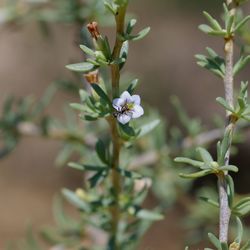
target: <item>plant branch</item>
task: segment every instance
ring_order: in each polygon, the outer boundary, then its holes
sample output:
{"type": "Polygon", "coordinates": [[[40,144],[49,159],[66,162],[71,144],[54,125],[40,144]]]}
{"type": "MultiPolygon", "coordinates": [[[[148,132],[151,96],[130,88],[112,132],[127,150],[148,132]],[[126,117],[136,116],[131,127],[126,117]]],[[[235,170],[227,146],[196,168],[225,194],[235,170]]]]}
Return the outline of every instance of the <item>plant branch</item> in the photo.
{"type": "MultiPolygon", "coordinates": [[[[117,122],[115,118],[112,115],[108,120],[111,129],[113,149],[111,166],[112,170],[111,175],[112,186],[115,200],[114,204],[111,208],[111,214],[112,218],[111,227],[111,238],[113,242],[114,250],[119,250],[120,248],[117,237],[118,235],[118,228],[120,217],[119,197],[121,192],[122,187],[121,186],[122,182],[121,177],[117,169],[119,166],[120,151],[121,147],[121,143],[118,131],[117,122]]],[[[118,61],[122,47],[123,43],[124,42],[120,39],[124,32],[125,17],[127,5],[123,6],[119,6],[117,11],[116,20],[116,40],[113,51],[112,56],[112,61],[118,61]]],[[[112,89],[112,99],[116,98],[119,94],[120,72],[120,68],[118,64],[115,63],[111,65],[112,89]]]]}
{"type": "MultiPolygon", "coordinates": [[[[116,20],[116,38],[115,45],[113,50],[112,57],[113,61],[119,59],[121,50],[123,43],[122,39],[121,38],[124,32],[125,18],[127,6],[125,5],[126,6],[119,7],[117,11],[116,20]]],[[[120,70],[119,65],[115,63],[111,65],[112,88],[112,96],[113,98],[118,97],[119,93],[119,92],[120,70]]]]}
{"type": "Polygon", "coordinates": [[[30,122],[22,122],[18,124],[17,128],[16,128],[18,133],[22,136],[29,137],[44,137],[55,140],[64,141],[68,141],[70,140],[78,142],[81,144],[83,144],[88,147],[88,148],[93,149],[95,148],[96,138],[93,134],[88,133],[87,137],[81,133],[73,132],[71,132],[65,129],[53,128],[49,128],[46,134],[44,134],[44,133],[40,127],[34,123],[30,122]]]}
{"type": "MultiPolygon", "coordinates": [[[[220,215],[219,238],[221,242],[228,243],[228,236],[229,224],[231,213],[228,200],[227,189],[226,175],[228,174],[226,170],[224,173],[218,176],[218,183],[220,206],[220,215]]],[[[225,75],[224,80],[225,98],[228,103],[232,107],[234,107],[234,89],[233,68],[234,46],[233,36],[225,38],[225,48],[224,46],[225,54],[225,75]]],[[[224,160],[224,164],[227,165],[229,164],[230,154],[233,135],[234,130],[235,126],[235,122],[230,112],[226,111],[226,126],[224,136],[229,133],[229,142],[228,149],[225,156],[224,160]]],[[[236,10],[234,6],[234,0],[227,0],[226,2],[230,10],[230,15],[235,15],[236,10]]]]}

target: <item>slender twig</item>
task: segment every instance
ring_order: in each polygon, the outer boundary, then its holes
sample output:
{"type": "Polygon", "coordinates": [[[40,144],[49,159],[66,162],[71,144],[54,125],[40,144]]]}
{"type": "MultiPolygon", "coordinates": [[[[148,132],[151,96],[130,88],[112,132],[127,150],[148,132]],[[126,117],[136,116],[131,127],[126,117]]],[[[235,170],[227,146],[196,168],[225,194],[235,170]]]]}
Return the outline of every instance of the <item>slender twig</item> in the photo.
{"type": "MultiPolygon", "coordinates": [[[[228,241],[228,234],[229,224],[231,212],[228,201],[227,188],[226,175],[228,174],[226,170],[224,173],[218,176],[218,183],[220,206],[220,216],[219,237],[220,241],[227,243],[228,241]]],[[[234,107],[234,86],[233,71],[233,67],[234,45],[233,36],[225,38],[225,75],[224,80],[225,98],[228,103],[231,107],[234,107]]],[[[228,150],[225,156],[224,163],[226,165],[230,164],[229,163],[232,139],[235,126],[235,122],[230,112],[227,111],[226,115],[227,121],[224,135],[229,134],[229,138],[230,140],[228,150]]],[[[226,2],[230,10],[230,15],[235,15],[236,10],[234,6],[234,0],[227,0],[226,2]]]]}
{"type": "MultiPolygon", "coordinates": [[[[118,226],[120,218],[119,198],[121,191],[122,187],[121,186],[122,182],[121,177],[117,170],[119,166],[119,162],[121,145],[121,141],[120,141],[116,119],[112,115],[108,120],[111,129],[113,149],[112,156],[111,168],[112,168],[111,174],[111,178],[114,195],[115,200],[114,204],[111,208],[111,214],[112,218],[111,227],[111,234],[113,245],[115,250],[119,250],[120,248],[118,242],[117,236],[118,230],[118,226]]],[[[125,17],[126,11],[127,6],[125,5],[119,7],[117,11],[116,20],[116,40],[112,55],[112,61],[118,61],[122,47],[123,43],[124,42],[120,39],[124,32],[125,17]]],[[[118,64],[111,64],[112,90],[112,99],[118,97],[119,93],[120,73],[120,69],[118,64]]]]}
{"type": "MultiPolygon", "coordinates": [[[[123,6],[118,8],[116,18],[116,39],[114,48],[112,56],[112,59],[115,60],[119,59],[121,50],[123,43],[123,42],[121,38],[124,32],[125,17],[126,11],[126,7],[128,6],[123,6]]],[[[120,69],[118,64],[115,63],[111,65],[112,88],[112,94],[113,98],[117,97],[119,94],[120,71],[120,69]]]]}
{"type": "Polygon", "coordinates": [[[117,241],[117,233],[120,216],[119,201],[119,196],[121,192],[121,177],[117,169],[119,167],[120,151],[121,146],[117,127],[117,122],[112,116],[109,120],[110,127],[111,129],[113,148],[112,156],[111,169],[112,169],[111,173],[111,177],[112,185],[115,201],[114,200],[114,205],[110,208],[112,218],[111,225],[112,226],[111,231],[112,236],[115,248],[117,250],[119,249],[117,241]]]}
{"type": "Polygon", "coordinates": [[[54,128],[50,128],[44,133],[41,128],[37,125],[31,122],[20,122],[16,128],[19,135],[26,137],[45,137],[54,140],[65,141],[69,141],[69,140],[73,141],[78,142],[82,144],[91,149],[95,149],[95,144],[97,140],[95,136],[94,135],[89,133],[87,136],[83,135],[82,133],[72,132],[65,129],[54,128]]]}
{"type": "Polygon", "coordinates": [[[199,145],[205,145],[215,141],[215,140],[220,139],[224,132],[224,129],[217,128],[209,131],[203,132],[199,134],[194,137],[189,136],[183,139],[181,146],[182,149],[185,149],[193,147],[199,145]]]}

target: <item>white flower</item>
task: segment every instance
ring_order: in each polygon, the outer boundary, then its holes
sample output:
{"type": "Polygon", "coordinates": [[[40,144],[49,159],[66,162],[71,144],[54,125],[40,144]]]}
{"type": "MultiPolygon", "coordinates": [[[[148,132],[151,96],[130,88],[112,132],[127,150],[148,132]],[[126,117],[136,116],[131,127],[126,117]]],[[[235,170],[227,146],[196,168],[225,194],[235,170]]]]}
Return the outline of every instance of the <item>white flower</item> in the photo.
{"type": "Polygon", "coordinates": [[[121,95],[120,98],[117,98],[113,100],[113,106],[116,110],[116,112],[114,114],[119,122],[123,124],[125,124],[129,122],[132,118],[138,118],[144,114],[144,111],[140,104],[141,103],[141,99],[139,95],[132,95],[132,97],[128,91],[124,91],[121,95]]]}

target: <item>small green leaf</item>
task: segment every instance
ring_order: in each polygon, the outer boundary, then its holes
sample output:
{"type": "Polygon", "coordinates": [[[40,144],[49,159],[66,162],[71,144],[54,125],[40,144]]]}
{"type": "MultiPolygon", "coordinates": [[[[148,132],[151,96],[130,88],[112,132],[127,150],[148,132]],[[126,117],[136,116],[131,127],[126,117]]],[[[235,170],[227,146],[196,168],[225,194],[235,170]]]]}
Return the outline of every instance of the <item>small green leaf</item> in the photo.
{"type": "Polygon", "coordinates": [[[235,240],[233,241],[240,245],[242,240],[243,234],[243,225],[240,218],[238,217],[236,217],[237,227],[237,236],[235,240]]]}
{"type": "Polygon", "coordinates": [[[197,59],[197,64],[202,67],[209,70],[210,71],[216,75],[222,78],[224,78],[225,70],[225,63],[224,59],[219,56],[215,51],[208,47],[206,49],[208,53],[209,57],[202,55],[199,54],[194,57],[197,59]]]}
{"type": "Polygon", "coordinates": [[[218,250],[222,250],[221,243],[217,237],[211,233],[208,233],[208,238],[209,236],[210,241],[218,250]]]}
{"type": "Polygon", "coordinates": [[[30,226],[29,226],[27,231],[26,234],[26,242],[25,242],[26,244],[25,249],[28,250],[41,250],[41,247],[40,247],[38,242],[35,237],[33,233],[32,227],[30,226]]]}
{"type": "Polygon", "coordinates": [[[79,209],[84,210],[86,212],[90,212],[90,209],[89,204],[84,201],[78,197],[75,193],[76,192],[73,192],[69,190],[64,188],[62,191],[63,196],[73,205],[79,209]]]}
{"type": "Polygon", "coordinates": [[[131,19],[128,23],[126,31],[127,34],[131,34],[132,31],[137,21],[136,19],[131,19]]]}
{"type": "Polygon", "coordinates": [[[250,212],[250,197],[246,197],[248,198],[244,198],[241,200],[234,206],[233,211],[235,214],[241,217],[248,215],[250,212]]]}
{"type": "Polygon", "coordinates": [[[136,214],[136,218],[137,217],[141,219],[148,220],[156,221],[164,219],[164,216],[161,214],[157,212],[151,211],[144,209],[139,210],[136,214]]]}
{"type": "Polygon", "coordinates": [[[81,101],[81,102],[85,102],[89,96],[88,92],[82,89],[80,89],[79,92],[80,97],[81,101]]]}
{"type": "MultiPolygon", "coordinates": [[[[97,62],[97,61],[90,58],[88,58],[85,60],[89,63],[94,65],[96,67],[93,69],[96,69],[100,67],[100,62],[97,62]]],[[[95,55],[96,57],[96,54],[95,55]]]]}
{"type": "Polygon", "coordinates": [[[205,197],[200,197],[198,198],[205,202],[213,206],[218,208],[219,207],[219,203],[209,198],[205,197]]]}
{"type": "Polygon", "coordinates": [[[84,45],[80,45],[80,48],[88,55],[95,57],[95,52],[91,49],[84,45]]]}
{"type": "Polygon", "coordinates": [[[83,120],[90,121],[96,121],[98,119],[98,115],[83,115],[85,116],[81,116],[79,117],[83,120]]]}
{"type": "Polygon", "coordinates": [[[234,33],[235,32],[242,28],[246,23],[247,22],[250,20],[250,15],[247,16],[239,22],[237,23],[234,29],[234,33]]]}
{"type": "Polygon", "coordinates": [[[212,64],[208,62],[197,61],[197,65],[210,71],[216,75],[217,76],[221,78],[224,78],[224,73],[222,73],[220,69],[217,68],[217,65],[216,67],[212,66],[212,64]]]}
{"type": "Polygon", "coordinates": [[[233,133],[229,130],[227,130],[224,135],[223,139],[220,145],[220,155],[218,157],[218,163],[219,165],[223,165],[224,164],[224,160],[227,152],[230,146],[231,142],[231,133],[233,133]]]}
{"type": "Polygon", "coordinates": [[[119,6],[120,7],[128,6],[127,5],[129,0],[113,0],[115,4],[119,6]]]}
{"type": "Polygon", "coordinates": [[[198,161],[183,157],[178,157],[173,160],[178,163],[183,163],[188,164],[195,167],[202,168],[204,167],[204,162],[198,161]]]}
{"type": "Polygon", "coordinates": [[[71,162],[67,164],[69,165],[68,166],[77,170],[84,171],[86,170],[91,171],[103,171],[109,169],[105,166],[95,166],[84,164],[82,164],[71,162]]]}
{"type": "Polygon", "coordinates": [[[81,63],[79,63],[67,65],[66,68],[72,71],[79,72],[89,72],[94,70],[95,68],[96,70],[96,66],[91,63],[85,62],[81,63]]]}
{"type": "Polygon", "coordinates": [[[219,31],[215,30],[212,31],[208,33],[210,35],[223,37],[228,34],[227,33],[225,30],[223,30],[219,31]]]}
{"type": "Polygon", "coordinates": [[[200,24],[198,28],[203,32],[207,34],[208,34],[213,31],[213,30],[210,26],[205,24],[201,24],[201,26],[200,24]]]}
{"type": "Polygon", "coordinates": [[[223,171],[227,171],[238,172],[239,171],[238,167],[237,167],[233,165],[228,165],[224,166],[221,166],[219,169],[223,171]]]}
{"type": "Polygon", "coordinates": [[[221,31],[222,29],[220,25],[217,21],[217,20],[213,18],[210,14],[205,11],[203,13],[204,15],[207,19],[214,30],[216,30],[221,31]]]}
{"type": "Polygon", "coordinates": [[[109,157],[108,148],[103,141],[99,139],[97,142],[95,147],[97,154],[99,158],[103,163],[108,164],[109,162],[109,157]]]}
{"type": "Polygon", "coordinates": [[[234,76],[238,74],[250,61],[250,55],[249,55],[245,57],[243,55],[234,66],[233,71],[234,76]]]}
{"type": "Polygon", "coordinates": [[[90,184],[90,188],[94,188],[98,183],[100,181],[107,176],[107,171],[100,170],[102,171],[99,171],[94,175],[90,178],[88,180],[90,184]]]}
{"type": "Polygon", "coordinates": [[[228,250],[228,244],[224,242],[222,242],[221,245],[221,249],[224,250],[228,250]]]}
{"type": "Polygon", "coordinates": [[[119,60],[122,62],[118,63],[119,65],[120,70],[122,69],[125,64],[126,61],[128,56],[129,49],[129,45],[128,41],[125,41],[125,43],[124,41],[120,52],[120,56],[119,60]]]}
{"type": "Polygon", "coordinates": [[[241,248],[240,250],[249,250],[250,248],[250,240],[248,240],[241,248]]]}
{"type": "Polygon", "coordinates": [[[227,35],[231,35],[232,31],[233,33],[233,28],[235,17],[235,15],[232,15],[230,14],[226,22],[226,25],[227,35]]]}
{"type": "Polygon", "coordinates": [[[203,32],[209,35],[218,36],[224,36],[228,33],[226,31],[222,29],[220,30],[214,29],[208,25],[204,24],[202,24],[197,27],[203,32]]]}
{"type": "Polygon", "coordinates": [[[211,155],[205,148],[199,147],[198,146],[197,150],[200,155],[201,159],[203,160],[205,164],[210,165],[213,161],[213,159],[211,155]]]}
{"type": "Polygon", "coordinates": [[[113,14],[115,17],[117,13],[117,7],[114,5],[106,1],[105,0],[104,5],[106,8],[106,9],[110,11],[112,15],[113,14]]]}
{"type": "Polygon", "coordinates": [[[233,113],[234,113],[234,109],[230,106],[224,98],[220,97],[219,97],[215,99],[217,100],[216,101],[221,105],[227,110],[233,113]]]}
{"type": "Polygon", "coordinates": [[[130,124],[126,124],[122,125],[124,124],[119,123],[119,128],[120,136],[125,140],[129,140],[134,138],[136,134],[135,130],[130,126],[128,125],[130,124]]]}
{"type": "Polygon", "coordinates": [[[77,103],[72,103],[71,102],[70,107],[76,110],[85,112],[86,110],[86,109],[85,105],[84,105],[77,103]]]}
{"type": "Polygon", "coordinates": [[[142,175],[136,172],[127,170],[121,168],[117,168],[117,170],[120,174],[122,176],[133,179],[142,179],[143,177],[142,175]]]}
{"type": "Polygon", "coordinates": [[[64,204],[63,197],[58,195],[58,197],[57,195],[53,201],[53,214],[57,225],[61,228],[68,228],[68,225],[72,225],[74,228],[75,224],[77,228],[78,224],[78,222],[71,217],[67,215],[64,208],[64,204]]]}
{"type": "Polygon", "coordinates": [[[244,109],[245,109],[246,103],[244,99],[240,97],[237,98],[237,99],[240,110],[238,113],[239,114],[240,112],[241,114],[244,109]]]}
{"type": "Polygon", "coordinates": [[[224,75],[225,72],[225,60],[218,55],[214,50],[208,47],[206,47],[206,49],[210,58],[211,62],[213,62],[224,75]]]}
{"type": "Polygon", "coordinates": [[[61,167],[65,165],[66,161],[67,163],[69,159],[74,152],[75,149],[73,148],[71,143],[63,145],[62,149],[60,151],[57,156],[55,161],[56,165],[57,166],[61,167]]]}
{"type": "Polygon", "coordinates": [[[193,179],[203,177],[207,175],[212,173],[213,171],[209,169],[210,170],[204,170],[197,172],[189,174],[180,173],[179,176],[183,178],[193,179]]]}
{"type": "Polygon", "coordinates": [[[235,191],[234,190],[234,182],[231,176],[230,175],[226,175],[225,179],[226,177],[227,187],[227,191],[228,199],[229,207],[232,208],[233,204],[235,191]]]}
{"type": "Polygon", "coordinates": [[[227,17],[229,13],[229,11],[228,7],[226,3],[223,3],[223,8],[225,17],[227,17]]]}
{"type": "Polygon", "coordinates": [[[134,94],[133,93],[138,84],[139,80],[137,79],[133,79],[135,80],[132,80],[127,90],[130,94],[134,94]]]}
{"type": "Polygon", "coordinates": [[[137,35],[133,36],[129,36],[129,40],[136,41],[143,39],[147,34],[148,36],[148,34],[150,31],[150,27],[148,27],[140,31],[137,35]]]}
{"type": "Polygon", "coordinates": [[[106,35],[103,40],[103,38],[99,39],[98,38],[98,43],[100,47],[101,51],[103,54],[105,58],[101,57],[102,60],[99,61],[101,62],[105,65],[107,65],[107,61],[111,61],[112,57],[112,54],[108,38],[106,35]]]}
{"type": "Polygon", "coordinates": [[[222,142],[218,141],[216,146],[217,152],[217,160],[219,165],[223,164],[224,162],[221,161],[221,158],[223,161],[224,159],[222,159],[221,155],[222,151],[221,153],[221,143],[222,142]]]}
{"type": "Polygon", "coordinates": [[[91,84],[91,86],[102,100],[107,104],[110,106],[108,107],[112,107],[112,106],[111,102],[108,96],[107,95],[98,84],[91,84]]]}
{"type": "Polygon", "coordinates": [[[139,134],[138,134],[137,138],[140,138],[151,132],[153,130],[160,124],[160,120],[159,119],[155,119],[157,120],[151,121],[151,122],[147,124],[142,126],[139,130],[139,134]]]}

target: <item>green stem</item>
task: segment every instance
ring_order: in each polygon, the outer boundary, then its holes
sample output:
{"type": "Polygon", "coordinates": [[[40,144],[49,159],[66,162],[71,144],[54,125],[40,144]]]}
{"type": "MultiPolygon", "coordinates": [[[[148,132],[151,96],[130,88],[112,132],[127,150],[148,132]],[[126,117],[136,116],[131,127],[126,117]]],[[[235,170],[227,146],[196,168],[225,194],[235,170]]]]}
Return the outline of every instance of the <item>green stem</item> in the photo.
{"type": "MultiPolygon", "coordinates": [[[[116,18],[116,39],[114,49],[112,55],[112,59],[115,60],[119,59],[121,50],[123,43],[121,36],[122,36],[124,32],[125,18],[127,6],[123,6],[123,7],[118,8],[116,18]]],[[[112,64],[111,67],[112,87],[112,94],[113,98],[118,97],[119,93],[120,72],[120,69],[118,64],[112,64]]]]}
{"type": "Polygon", "coordinates": [[[119,225],[120,215],[119,200],[119,196],[122,190],[121,183],[122,182],[121,177],[117,169],[119,166],[120,151],[121,147],[120,140],[117,128],[117,122],[113,117],[109,119],[109,120],[112,136],[113,150],[112,154],[113,156],[111,164],[111,179],[114,196],[115,200],[114,204],[111,208],[110,210],[112,218],[111,225],[111,238],[113,239],[114,245],[114,250],[118,250],[119,246],[117,241],[118,223],[119,225]]]}
{"type": "MultiPolygon", "coordinates": [[[[108,119],[111,131],[113,148],[111,166],[112,170],[111,174],[111,178],[115,201],[113,205],[110,210],[112,218],[111,227],[111,237],[113,241],[114,250],[119,250],[120,248],[117,237],[118,237],[118,227],[120,218],[119,197],[122,190],[122,180],[120,175],[117,169],[119,167],[119,163],[121,144],[118,131],[117,122],[113,116],[108,119]]],[[[126,5],[118,8],[116,18],[116,38],[115,45],[113,50],[112,57],[113,61],[119,59],[123,43],[121,39],[121,35],[123,35],[125,22],[126,9],[126,5]]],[[[119,65],[113,63],[111,66],[112,90],[112,97],[113,99],[119,96],[120,71],[119,65]]]]}
{"type": "MultiPolygon", "coordinates": [[[[226,180],[227,170],[222,175],[218,176],[218,185],[220,205],[220,219],[219,238],[221,242],[228,243],[228,236],[229,224],[231,215],[231,211],[229,205],[227,191],[227,184],[226,180]]],[[[233,67],[234,45],[233,37],[225,38],[225,75],[224,80],[225,98],[231,107],[234,107],[234,88],[233,67]]],[[[227,121],[225,131],[225,135],[229,133],[230,139],[228,150],[225,156],[224,162],[225,166],[229,164],[231,148],[232,140],[235,126],[235,122],[230,112],[227,111],[226,115],[227,121]]],[[[227,4],[230,9],[230,14],[234,16],[236,10],[234,6],[234,0],[227,0],[227,4]]]]}

